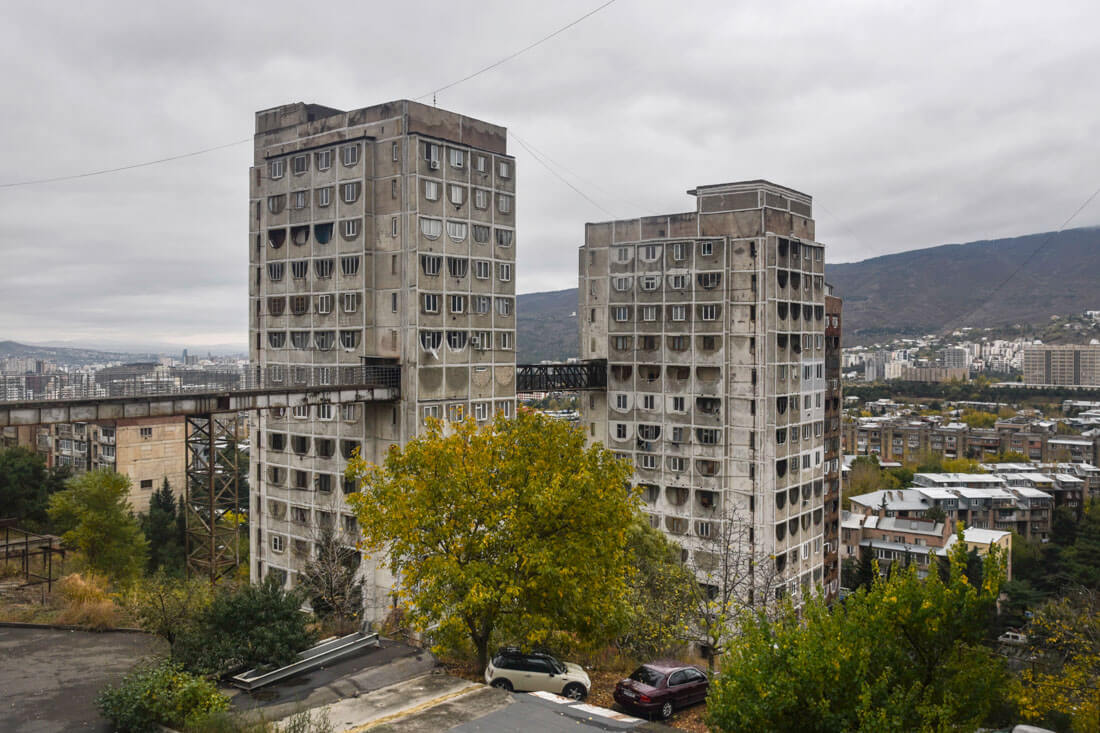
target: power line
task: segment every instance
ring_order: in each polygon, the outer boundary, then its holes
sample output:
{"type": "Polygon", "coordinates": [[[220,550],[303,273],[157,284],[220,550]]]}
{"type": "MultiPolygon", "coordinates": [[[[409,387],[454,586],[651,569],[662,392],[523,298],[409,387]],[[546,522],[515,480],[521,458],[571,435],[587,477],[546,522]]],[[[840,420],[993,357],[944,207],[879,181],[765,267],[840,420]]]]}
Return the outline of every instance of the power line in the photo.
{"type": "Polygon", "coordinates": [[[596,189],[605,195],[630,205],[642,211],[652,208],[636,201],[623,197],[572,171],[551,157],[528,141],[524,141],[510,128],[509,134],[524,145],[530,152],[537,153],[547,162],[555,166],[578,181],[592,188],[596,189]]]}
{"type": "Polygon", "coordinates": [[[602,206],[561,175],[549,165],[537,154],[521,139],[509,130],[509,134],[538,162],[550,172],[588,202],[612,218],[619,218],[614,214],[602,206]]]}
{"type": "Polygon", "coordinates": [[[608,0],[608,1],[569,23],[529,45],[501,59],[462,78],[415,98],[417,101],[429,97],[433,97],[439,92],[444,91],[474,78],[507,62],[553,38],[576,25],[614,3],[617,0],[608,0]]]}
{"type": "Polygon", "coordinates": [[[201,155],[250,142],[253,138],[248,138],[237,141],[200,150],[150,161],[142,162],[114,168],[42,179],[36,179],[0,184],[0,188],[9,188],[44,184],[84,178],[135,169],[201,155]]]}
{"type": "Polygon", "coordinates": [[[990,303],[993,297],[1024,269],[1050,242],[1054,237],[1062,232],[1100,193],[1100,188],[1097,188],[1062,224],[1056,231],[1049,232],[1037,248],[1026,258],[1005,278],[983,298],[983,302],[969,311],[947,323],[943,329],[943,333],[950,332],[952,324],[965,325],[965,321],[990,303]]]}

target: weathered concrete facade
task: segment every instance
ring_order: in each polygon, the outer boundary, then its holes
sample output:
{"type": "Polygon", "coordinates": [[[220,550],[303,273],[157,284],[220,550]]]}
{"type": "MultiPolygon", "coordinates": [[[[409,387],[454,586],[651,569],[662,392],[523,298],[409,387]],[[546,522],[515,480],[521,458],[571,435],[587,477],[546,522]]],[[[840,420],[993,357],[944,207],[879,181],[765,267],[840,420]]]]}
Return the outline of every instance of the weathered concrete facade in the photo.
{"type": "Polygon", "coordinates": [[[843,398],[841,376],[842,299],[828,294],[825,299],[825,375],[826,379],[825,412],[825,538],[825,578],[824,587],[827,595],[831,597],[838,593],[840,585],[839,548],[841,462],[843,457],[841,447],[841,431],[843,398]]]}
{"type": "MultiPolygon", "coordinates": [[[[352,542],[357,528],[344,497],[349,490],[341,475],[355,448],[368,460],[380,462],[388,448],[414,437],[429,415],[453,421],[471,413],[481,422],[500,410],[512,415],[515,408],[515,162],[506,149],[505,128],[410,101],[398,101],[347,112],[299,102],[256,113],[255,160],[250,172],[250,359],[264,370],[266,383],[320,378],[368,357],[401,364],[400,401],[267,410],[254,419],[252,459],[253,503],[252,578],[275,571],[293,583],[323,530],[330,527],[352,542]]],[[[382,616],[390,602],[391,579],[382,568],[368,567],[367,615],[382,616]]]]}
{"type": "Polygon", "coordinates": [[[589,224],[580,254],[579,310],[582,358],[607,358],[609,366],[608,390],[584,402],[583,419],[592,437],[633,462],[651,524],[664,530],[689,552],[713,557],[719,524],[732,516],[751,525],[754,552],[773,556],[785,591],[797,595],[823,582],[825,335],[824,248],[815,242],[810,196],[769,182],[761,180],[697,187],[695,212],[589,224]]]}

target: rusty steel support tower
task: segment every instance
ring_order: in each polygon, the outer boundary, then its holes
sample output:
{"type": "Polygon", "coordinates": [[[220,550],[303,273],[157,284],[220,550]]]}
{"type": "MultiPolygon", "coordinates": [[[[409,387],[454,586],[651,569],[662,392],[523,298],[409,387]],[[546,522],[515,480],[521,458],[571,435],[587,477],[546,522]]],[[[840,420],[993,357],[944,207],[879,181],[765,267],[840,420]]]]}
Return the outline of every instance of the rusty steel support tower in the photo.
{"type": "Polygon", "coordinates": [[[213,582],[236,569],[240,562],[239,543],[239,470],[238,451],[239,415],[234,414],[207,414],[187,417],[186,460],[186,552],[188,576],[206,576],[213,582]]]}

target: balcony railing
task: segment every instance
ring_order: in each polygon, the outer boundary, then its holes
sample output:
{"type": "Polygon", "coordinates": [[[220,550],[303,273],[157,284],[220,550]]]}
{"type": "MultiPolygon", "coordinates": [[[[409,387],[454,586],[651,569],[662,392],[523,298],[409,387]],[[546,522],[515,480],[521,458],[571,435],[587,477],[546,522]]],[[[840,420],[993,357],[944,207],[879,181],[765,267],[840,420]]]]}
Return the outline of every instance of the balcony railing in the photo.
{"type": "Polygon", "coordinates": [[[0,376],[0,404],[10,403],[188,395],[261,391],[292,391],[298,389],[318,390],[328,388],[400,388],[400,366],[393,364],[368,364],[370,365],[321,367],[315,366],[257,365],[234,371],[178,370],[168,373],[153,372],[121,374],[57,374],[45,379],[39,376],[0,376]]]}

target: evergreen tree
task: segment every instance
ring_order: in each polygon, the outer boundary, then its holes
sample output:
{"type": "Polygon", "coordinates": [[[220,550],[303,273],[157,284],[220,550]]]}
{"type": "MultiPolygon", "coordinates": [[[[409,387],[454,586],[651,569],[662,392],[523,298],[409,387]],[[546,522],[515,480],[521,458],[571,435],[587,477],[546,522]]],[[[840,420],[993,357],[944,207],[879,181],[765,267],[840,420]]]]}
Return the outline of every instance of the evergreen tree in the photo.
{"type": "Polygon", "coordinates": [[[148,514],[142,516],[142,527],[148,541],[150,550],[148,568],[150,573],[162,568],[171,575],[183,571],[183,548],[178,533],[177,502],[166,477],[161,487],[151,496],[148,514]]]}

